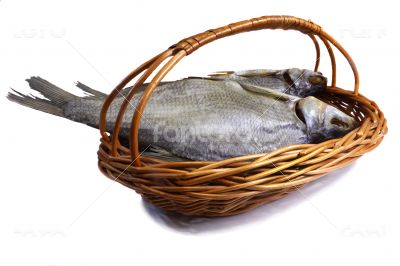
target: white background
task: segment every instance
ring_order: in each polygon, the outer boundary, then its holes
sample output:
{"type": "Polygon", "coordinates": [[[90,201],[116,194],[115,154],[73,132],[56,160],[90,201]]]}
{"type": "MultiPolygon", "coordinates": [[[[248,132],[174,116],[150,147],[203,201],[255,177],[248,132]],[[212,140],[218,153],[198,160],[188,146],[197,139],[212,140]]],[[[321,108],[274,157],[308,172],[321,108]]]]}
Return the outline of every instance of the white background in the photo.
{"type": "MultiPolygon", "coordinates": [[[[328,2],[316,1],[192,1],[88,1],[0,0],[0,126],[1,151],[0,156],[0,265],[320,265],[400,265],[399,170],[399,55],[398,8],[391,1],[328,2]],[[32,75],[39,75],[72,92],[79,93],[72,83],[78,80],[107,93],[131,70],[157,53],[183,38],[211,28],[254,17],[272,14],[288,14],[310,19],[321,25],[347,49],[357,63],[361,79],[361,92],[378,103],[388,118],[389,133],[379,147],[350,166],[328,175],[286,198],[235,217],[219,219],[172,219],[144,204],[138,194],[102,176],[97,167],[98,131],[79,124],[22,107],[7,101],[4,96],[11,87],[27,93],[28,87],[24,80],[32,75]]],[[[312,68],[315,55],[311,41],[298,32],[261,31],[238,35],[212,43],[183,60],[166,78],[175,79],[191,75],[204,75],[217,70],[300,67],[312,68]]],[[[348,66],[338,54],[338,85],[352,90],[353,80],[348,66]]],[[[321,70],[330,77],[329,58],[323,53],[321,70]]]]}

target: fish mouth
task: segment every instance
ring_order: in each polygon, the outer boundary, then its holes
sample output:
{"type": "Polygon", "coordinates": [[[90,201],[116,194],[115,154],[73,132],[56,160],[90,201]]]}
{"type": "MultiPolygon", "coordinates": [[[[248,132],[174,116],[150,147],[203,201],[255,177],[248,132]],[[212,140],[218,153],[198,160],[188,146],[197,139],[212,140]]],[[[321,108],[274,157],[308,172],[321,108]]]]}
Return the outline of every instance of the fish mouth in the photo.
{"type": "Polygon", "coordinates": [[[330,123],[335,125],[339,127],[342,127],[347,129],[350,128],[350,123],[347,122],[342,120],[335,117],[333,117],[330,121],[330,123]]]}
{"type": "Polygon", "coordinates": [[[330,104],[327,108],[329,113],[333,114],[333,115],[329,117],[329,124],[335,127],[337,130],[342,131],[348,131],[352,130],[358,126],[358,123],[356,119],[350,115],[343,112],[335,106],[330,106],[330,104]]]}

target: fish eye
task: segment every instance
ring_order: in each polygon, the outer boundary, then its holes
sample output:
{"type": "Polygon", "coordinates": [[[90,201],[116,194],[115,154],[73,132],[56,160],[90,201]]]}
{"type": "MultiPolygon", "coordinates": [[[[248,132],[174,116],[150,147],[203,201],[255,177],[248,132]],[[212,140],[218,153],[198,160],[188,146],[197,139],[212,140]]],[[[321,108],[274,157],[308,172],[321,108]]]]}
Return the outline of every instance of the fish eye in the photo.
{"type": "Polygon", "coordinates": [[[323,79],[321,77],[317,76],[310,76],[308,79],[309,82],[313,85],[318,85],[322,83],[323,79]]]}

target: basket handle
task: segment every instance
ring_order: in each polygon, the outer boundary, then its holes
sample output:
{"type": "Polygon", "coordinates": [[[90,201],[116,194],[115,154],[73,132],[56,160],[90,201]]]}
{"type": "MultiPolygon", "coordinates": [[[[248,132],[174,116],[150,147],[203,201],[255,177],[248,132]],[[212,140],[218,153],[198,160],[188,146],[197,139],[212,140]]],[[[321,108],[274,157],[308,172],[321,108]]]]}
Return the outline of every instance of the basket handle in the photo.
{"type": "Polygon", "coordinates": [[[165,51],[146,62],[133,71],[119,83],[107,98],[103,105],[100,117],[100,132],[104,141],[111,142],[111,152],[112,156],[117,156],[120,144],[118,138],[123,116],[132,98],[139,88],[161,63],[170,57],[169,61],[158,71],[145,90],[141,98],[133,116],[130,131],[130,150],[132,162],[137,168],[141,165],[138,141],[138,132],[142,114],[145,107],[150,97],[157,86],[166,75],[181,59],[207,44],[218,39],[240,33],[264,29],[272,29],[295,30],[299,31],[310,36],[316,47],[317,53],[317,57],[315,69],[317,69],[319,64],[319,47],[314,35],[317,35],[324,43],[330,55],[332,68],[332,87],[334,87],[336,82],[336,67],[334,55],[330,45],[331,44],[337,48],[347,60],[353,72],[355,81],[354,88],[354,94],[358,96],[359,84],[359,78],[357,69],[353,60],[344,48],[318,25],[310,21],[295,17],[282,15],[283,16],[266,16],[238,22],[214,29],[208,30],[202,33],[184,39],[170,47],[165,51]],[[137,80],[121,105],[115,124],[111,141],[106,132],[106,114],[112,102],[126,85],[140,73],[144,74],[137,80]]]}

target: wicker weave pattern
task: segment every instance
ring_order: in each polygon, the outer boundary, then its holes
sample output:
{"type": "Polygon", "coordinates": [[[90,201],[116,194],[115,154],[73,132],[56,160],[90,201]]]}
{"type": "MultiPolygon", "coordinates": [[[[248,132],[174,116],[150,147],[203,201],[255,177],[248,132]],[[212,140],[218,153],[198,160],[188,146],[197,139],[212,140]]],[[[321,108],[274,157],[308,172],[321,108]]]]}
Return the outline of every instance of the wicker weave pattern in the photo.
{"type": "Polygon", "coordinates": [[[265,16],[259,18],[243,21],[207,31],[184,39],[143,64],[128,75],[111,93],[105,102],[102,110],[100,131],[102,138],[98,153],[100,170],[108,177],[136,191],[148,201],[166,210],[178,212],[186,215],[207,216],[225,216],[237,214],[254,208],[262,204],[278,199],[333,170],[343,167],[379,145],[387,131],[386,121],[383,114],[376,104],[358,93],[359,83],[357,68],[347,51],[319,26],[309,21],[289,16],[265,16]],[[138,130],[142,113],[153,91],[169,71],[184,57],[192,53],[204,45],[218,39],[239,33],[263,29],[273,29],[296,30],[308,35],[315,45],[317,58],[315,67],[317,71],[319,64],[320,49],[316,36],[323,42],[329,53],[332,69],[332,83],[327,92],[318,97],[336,106],[361,122],[361,126],[340,139],[329,140],[319,144],[293,145],[268,153],[244,156],[215,162],[198,161],[168,162],[139,155],[138,130]],[[133,117],[131,128],[131,140],[129,148],[122,146],[117,138],[123,117],[130,100],[139,88],[156,68],[169,59],[150,82],[144,93],[133,117]],[[331,44],[339,50],[349,63],[353,71],[355,79],[354,92],[341,89],[336,86],[336,63],[331,44]],[[112,136],[105,131],[106,113],[111,103],[122,89],[139,74],[141,74],[120,109],[112,136]]]}

